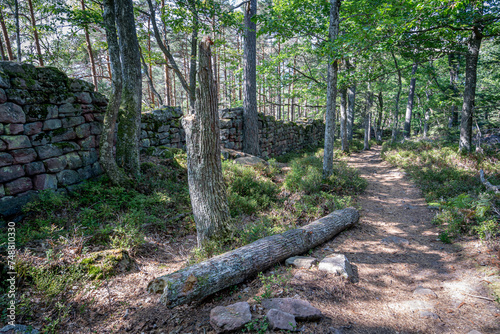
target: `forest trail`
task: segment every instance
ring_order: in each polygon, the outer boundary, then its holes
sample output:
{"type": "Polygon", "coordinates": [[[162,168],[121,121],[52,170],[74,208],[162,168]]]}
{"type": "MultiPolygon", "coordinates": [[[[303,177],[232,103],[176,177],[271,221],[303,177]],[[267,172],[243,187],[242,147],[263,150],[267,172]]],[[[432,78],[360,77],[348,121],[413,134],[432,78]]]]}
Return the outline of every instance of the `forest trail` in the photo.
{"type": "MultiPolygon", "coordinates": [[[[370,150],[351,155],[349,165],[358,169],[370,185],[358,199],[361,214],[360,223],[354,228],[341,234],[322,248],[345,254],[354,265],[359,277],[359,283],[342,285],[338,290],[330,291],[334,298],[325,301],[317,300],[326,316],[332,319],[331,333],[354,333],[465,333],[500,333],[500,312],[492,294],[488,292],[487,284],[498,284],[477,259],[469,256],[473,252],[483,248],[477,240],[464,244],[445,244],[438,240],[438,228],[431,223],[435,211],[429,209],[418,187],[411,182],[405,173],[382,160],[380,156],[381,147],[375,147],[370,150]]],[[[325,287],[333,282],[324,282],[325,287]]],[[[316,280],[311,278],[310,285],[316,280]]]]}

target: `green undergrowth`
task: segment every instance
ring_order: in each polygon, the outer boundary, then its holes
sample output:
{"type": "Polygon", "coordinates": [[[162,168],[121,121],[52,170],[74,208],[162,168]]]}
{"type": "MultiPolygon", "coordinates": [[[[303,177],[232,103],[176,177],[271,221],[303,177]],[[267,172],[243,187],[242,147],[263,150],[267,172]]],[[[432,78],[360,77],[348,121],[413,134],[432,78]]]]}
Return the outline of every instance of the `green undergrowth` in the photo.
{"type": "MultiPolygon", "coordinates": [[[[45,323],[44,332],[57,332],[61,325],[70,315],[85,311],[85,304],[72,304],[73,296],[98,287],[117,272],[112,268],[116,261],[103,257],[99,263],[94,252],[103,252],[123,250],[132,255],[153,244],[146,242],[151,235],[162,238],[174,246],[186,236],[196,234],[195,224],[192,214],[187,179],[185,151],[163,148],[143,156],[141,168],[142,175],[132,189],[113,185],[106,177],[83,183],[69,193],[42,192],[36,201],[24,206],[24,219],[16,224],[18,256],[18,300],[19,320],[29,323],[36,318],[45,323]],[[53,310],[54,318],[44,320],[32,310],[41,308],[53,310]]],[[[362,191],[367,183],[343,162],[344,154],[336,150],[333,176],[322,179],[322,150],[288,155],[288,166],[271,159],[265,164],[253,166],[242,166],[229,161],[223,162],[223,175],[226,186],[231,218],[231,229],[227,235],[209,243],[202,249],[195,249],[189,258],[188,263],[198,262],[215,255],[234,249],[262,238],[304,225],[333,211],[353,205],[353,196],[362,191]]],[[[1,235],[0,247],[6,247],[5,233],[1,235]]],[[[0,303],[2,310],[7,304],[7,299],[2,297],[0,303]]],[[[1,284],[0,289],[3,294],[8,286],[1,284]]],[[[1,268],[4,283],[6,271],[1,268]]],[[[0,320],[6,321],[4,311],[0,320]]]]}
{"type": "Polygon", "coordinates": [[[500,184],[500,154],[491,150],[486,150],[481,153],[460,153],[456,145],[446,140],[441,141],[407,141],[402,144],[393,144],[385,143],[382,152],[382,157],[392,164],[405,169],[421,188],[428,203],[439,210],[433,221],[442,227],[441,240],[448,243],[462,235],[473,235],[487,241],[497,241],[500,233],[500,198],[484,187],[479,178],[479,170],[483,169],[489,181],[495,185],[500,184]]]}
{"type": "Polygon", "coordinates": [[[233,222],[231,232],[226,238],[206,243],[205,248],[195,250],[191,259],[191,263],[201,261],[206,258],[252,242],[267,236],[284,232],[289,229],[298,227],[338,209],[344,208],[353,205],[353,196],[363,191],[367,184],[365,180],[359,177],[356,171],[350,168],[340,159],[345,155],[339,151],[334,152],[336,159],[332,176],[324,180],[322,176],[322,151],[300,153],[287,156],[289,170],[282,172],[273,159],[267,165],[245,166],[238,165],[228,161],[223,163],[223,170],[224,178],[228,187],[228,199],[233,222]]]}

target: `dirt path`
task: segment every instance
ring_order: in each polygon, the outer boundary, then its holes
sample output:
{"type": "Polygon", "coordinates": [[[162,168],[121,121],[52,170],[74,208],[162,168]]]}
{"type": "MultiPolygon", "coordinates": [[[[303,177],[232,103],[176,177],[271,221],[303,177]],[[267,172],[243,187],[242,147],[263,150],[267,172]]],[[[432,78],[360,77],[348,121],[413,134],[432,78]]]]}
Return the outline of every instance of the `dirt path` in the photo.
{"type": "MultiPolygon", "coordinates": [[[[334,251],[346,254],[356,267],[359,278],[359,284],[346,284],[329,291],[333,298],[313,298],[332,321],[331,332],[356,333],[467,333],[475,329],[481,333],[500,333],[500,311],[497,303],[489,300],[495,298],[488,291],[487,286],[498,281],[498,275],[493,275],[468,256],[473,252],[479,252],[482,247],[477,241],[461,244],[447,245],[439,241],[437,228],[430,223],[435,212],[428,208],[419,189],[398,169],[381,160],[380,147],[351,156],[348,164],[359,169],[362,176],[368,180],[369,186],[358,202],[362,209],[360,224],[355,228],[342,234],[323,247],[318,252],[334,251]]],[[[311,276],[305,285],[317,285],[327,289],[333,282],[320,282],[319,274],[311,276]]]]}

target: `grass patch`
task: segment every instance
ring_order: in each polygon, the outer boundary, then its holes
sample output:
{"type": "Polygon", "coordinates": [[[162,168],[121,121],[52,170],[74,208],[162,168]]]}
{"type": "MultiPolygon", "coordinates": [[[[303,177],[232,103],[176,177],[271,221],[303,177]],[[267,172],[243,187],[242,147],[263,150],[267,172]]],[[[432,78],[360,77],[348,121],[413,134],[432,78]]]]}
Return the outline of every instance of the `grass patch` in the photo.
{"type": "Polygon", "coordinates": [[[327,193],[346,194],[356,194],[362,192],[368,185],[367,181],[361,178],[356,170],[348,167],[346,163],[342,161],[336,161],[333,166],[333,174],[327,178],[323,178],[322,173],[323,162],[321,158],[317,156],[308,156],[295,159],[290,164],[291,170],[286,176],[284,183],[284,187],[290,191],[295,192],[303,192],[309,195],[315,193],[323,192],[327,193]]]}

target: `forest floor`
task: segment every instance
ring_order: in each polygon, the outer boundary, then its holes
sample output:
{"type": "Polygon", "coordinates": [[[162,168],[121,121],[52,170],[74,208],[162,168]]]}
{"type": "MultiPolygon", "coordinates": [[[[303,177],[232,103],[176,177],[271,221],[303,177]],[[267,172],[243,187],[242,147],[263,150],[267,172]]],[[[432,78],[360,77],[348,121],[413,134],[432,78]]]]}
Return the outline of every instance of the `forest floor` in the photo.
{"type": "Polygon", "coordinates": [[[138,264],[138,271],[111,278],[74,299],[82,301],[80,315],[73,315],[68,323],[61,325],[62,332],[75,333],[214,333],[209,321],[210,311],[215,306],[224,306],[240,301],[247,301],[251,304],[256,328],[266,334],[265,326],[257,319],[263,319],[264,311],[259,305],[257,297],[270,288],[274,297],[293,297],[307,300],[325,315],[319,322],[299,322],[298,329],[306,333],[468,333],[474,329],[482,333],[500,333],[500,309],[497,298],[491,291],[500,287],[500,272],[496,255],[475,238],[464,238],[453,244],[445,244],[438,240],[439,229],[431,223],[435,211],[429,209],[418,187],[400,170],[383,161],[380,156],[380,146],[367,151],[351,154],[349,164],[357,169],[369,183],[368,188],[356,201],[361,214],[359,224],[313,250],[309,255],[321,259],[331,253],[344,253],[352,263],[359,282],[353,283],[317,270],[291,269],[279,265],[263,273],[267,279],[260,277],[221,292],[199,303],[170,309],[157,303],[160,295],[151,295],[146,292],[147,283],[155,277],[176,271],[182,267],[196,244],[195,236],[187,236],[174,241],[163,240],[160,236],[150,236],[147,243],[138,254],[133,255],[138,264]],[[92,297],[91,306],[85,303],[92,297]]]}

